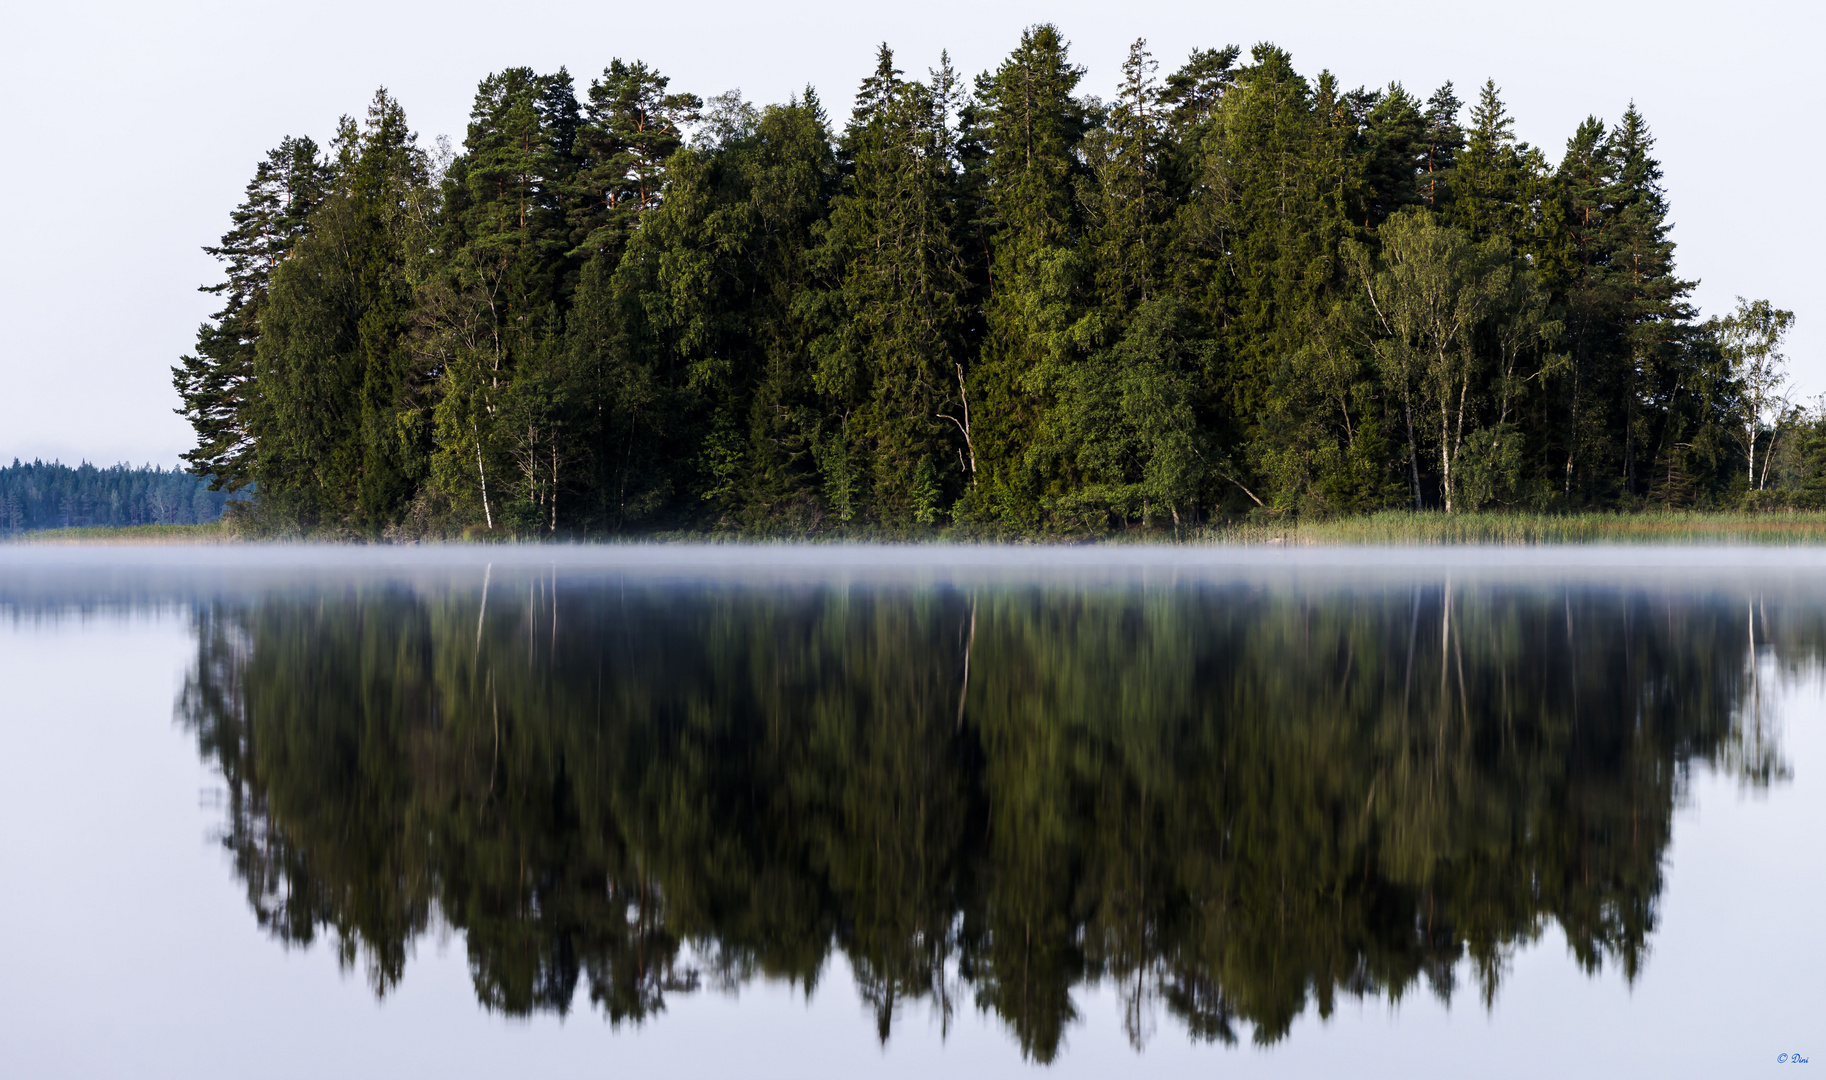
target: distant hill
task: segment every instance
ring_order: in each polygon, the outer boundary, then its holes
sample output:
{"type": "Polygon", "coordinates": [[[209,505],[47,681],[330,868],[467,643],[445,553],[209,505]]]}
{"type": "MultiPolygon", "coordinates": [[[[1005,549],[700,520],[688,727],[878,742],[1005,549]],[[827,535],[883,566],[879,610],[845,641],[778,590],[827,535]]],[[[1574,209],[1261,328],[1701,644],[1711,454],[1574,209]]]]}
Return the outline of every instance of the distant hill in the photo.
{"type": "Polygon", "coordinates": [[[133,467],[123,464],[102,468],[85,462],[77,467],[39,461],[24,463],[15,458],[10,466],[0,467],[0,534],[53,528],[161,524],[207,524],[220,519],[225,503],[238,496],[208,490],[206,482],[180,470],[149,466],[133,467]]]}

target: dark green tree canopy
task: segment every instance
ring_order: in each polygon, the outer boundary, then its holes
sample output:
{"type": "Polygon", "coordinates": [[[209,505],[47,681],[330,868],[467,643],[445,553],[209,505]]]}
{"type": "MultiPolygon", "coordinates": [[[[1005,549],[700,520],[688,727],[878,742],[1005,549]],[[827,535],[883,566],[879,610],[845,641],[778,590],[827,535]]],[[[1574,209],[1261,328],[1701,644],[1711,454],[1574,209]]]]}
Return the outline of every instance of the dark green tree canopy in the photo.
{"type": "Polygon", "coordinates": [[[581,90],[569,73],[507,67],[479,82],[461,148],[421,149],[398,102],[382,90],[363,122],[345,117],[328,149],[289,137],[261,163],[220,244],[223,306],[173,373],[198,439],[189,467],[222,489],[254,488],[265,521],[363,536],[731,530],[752,534],[1088,533],[1185,525],[1242,515],[1421,509],[1689,506],[1804,497],[1810,440],[1784,437],[1803,415],[1767,409],[1745,430],[1744,387],[1676,267],[1669,198],[1647,121],[1632,104],[1615,122],[1585,120],[1556,164],[1524,142],[1493,80],[1464,102],[1451,82],[1422,99],[1399,84],[1354,91],[1270,43],[1195,50],[1171,72],[1137,39],[1106,97],[1092,96],[1058,26],[1030,26],[995,69],[965,80],[943,55],[923,74],[884,42],[845,117],[831,118],[813,90],[776,106],[682,91],[645,63],[615,58],[581,90]]]}

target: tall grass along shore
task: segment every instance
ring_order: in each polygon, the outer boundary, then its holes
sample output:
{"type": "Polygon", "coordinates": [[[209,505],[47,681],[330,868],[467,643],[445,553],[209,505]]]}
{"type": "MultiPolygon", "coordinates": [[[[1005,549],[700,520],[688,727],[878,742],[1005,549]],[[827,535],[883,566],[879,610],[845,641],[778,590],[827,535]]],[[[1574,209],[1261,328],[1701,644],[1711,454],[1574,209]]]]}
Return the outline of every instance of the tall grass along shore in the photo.
{"type": "Polygon", "coordinates": [[[41,529],[0,536],[0,544],[217,544],[243,539],[220,521],[206,524],[146,525],[113,527],[99,526],[41,529]]]}
{"type": "Polygon", "coordinates": [[[1750,513],[1671,511],[1555,515],[1520,513],[1421,513],[1390,511],[1367,515],[1324,519],[1251,519],[1199,529],[1193,542],[1246,544],[1333,545],[1517,545],[1572,544],[1808,545],[1826,543],[1826,512],[1750,513]]]}
{"type": "MultiPolygon", "coordinates": [[[[957,528],[884,531],[865,529],[812,536],[754,535],[733,532],[656,534],[648,539],[659,542],[762,543],[963,543],[991,541],[1037,543],[1151,543],[1205,545],[1373,546],[1485,545],[1498,546],[1604,544],[1740,545],[1802,546],[1826,543],[1826,512],[1750,513],[1662,511],[1557,515],[1517,513],[1443,513],[1390,511],[1367,515],[1319,519],[1256,517],[1187,529],[1133,529],[1095,537],[1069,534],[987,535],[957,528]]],[[[365,543],[345,532],[265,534],[240,528],[229,521],[204,525],[157,525],[36,530],[0,539],[0,544],[192,544],[316,542],[365,543]]],[[[518,536],[425,537],[432,541],[499,543],[575,543],[580,537],[535,532],[518,536]]]]}

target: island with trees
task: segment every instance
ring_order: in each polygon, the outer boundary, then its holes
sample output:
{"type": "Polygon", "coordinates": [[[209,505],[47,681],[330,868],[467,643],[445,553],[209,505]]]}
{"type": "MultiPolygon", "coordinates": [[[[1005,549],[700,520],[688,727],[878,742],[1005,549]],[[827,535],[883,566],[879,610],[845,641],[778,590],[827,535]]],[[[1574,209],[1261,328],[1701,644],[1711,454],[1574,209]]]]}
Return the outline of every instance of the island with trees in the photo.
{"type": "Polygon", "coordinates": [[[846,119],[834,118],[813,89],[773,106],[680,92],[648,65],[616,59],[581,88],[569,73],[510,68],[481,80],[462,147],[420,145],[401,104],[384,89],[326,144],[288,136],[259,165],[218,246],[220,308],[173,374],[198,440],[187,466],[217,489],[254,493],[236,514],[259,527],[354,537],[726,534],[758,536],[1086,535],[1268,517],[1319,519],[1401,508],[1442,512],[1796,508],[1826,503],[1826,420],[1791,400],[1781,347],[1795,316],[1762,299],[1702,320],[1675,265],[1668,198],[1647,119],[1631,104],[1616,120],[1586,119],[1557,154],[1519,141],[1498,89],[1346,89],[1328,71],[1309,78],[1276,46],[1199,50],[1167,73],[1138,40],[1109,98],[1092,97],[1059,29],[1034,25],[994,70],[969,80],[946,59],[913,76],[884,44],[846,119]]]}

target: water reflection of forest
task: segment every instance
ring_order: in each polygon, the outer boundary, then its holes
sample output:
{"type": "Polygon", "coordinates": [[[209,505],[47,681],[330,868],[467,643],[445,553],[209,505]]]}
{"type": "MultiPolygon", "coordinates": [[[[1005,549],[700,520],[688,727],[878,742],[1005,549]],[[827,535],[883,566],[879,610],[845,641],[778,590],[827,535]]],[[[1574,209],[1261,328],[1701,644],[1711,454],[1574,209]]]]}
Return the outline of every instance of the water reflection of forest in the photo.
{"type": "Polygon", "coordinates": [[[1033,1058],[1051,1060],[1074,1017],[1073,988],[1098,979],[1118,988],[1137,1045],[1164,1008],[1201,1040],[1280,1039],[1309,1005],[1328,1016],[1339,995],[1397,997],[1421,985],[1448,997],[1465,970],[1492,1002],[1510,954],[1557,922],[1583,966],[1636,976],[1649,948],[1674,810],[1690,763],[1709,760],[1766,784],[1783,769],[1752,704],[1751,635],[1774,636],[1790,661],[1819,637],[1729,602],[1620,590],[1425,586],[1321,593],[1218,585],[1169,589],[567,588],[523,579],[482,596],[376,588],[200,606],[197,661],[179,708],[230,791],[224,839],[260,924],[287,943],[324,936],[384,994],[401,978],[411,945],[443,920],[463,934],[478,998],[506,1014],[573,1008],[579,986],[612,1023],[650,1019],[670,995],[770,978],[813,985],[836,949],[846,957],[886,1039],[902,1006],[992,1010],[1033,1058]]]}

